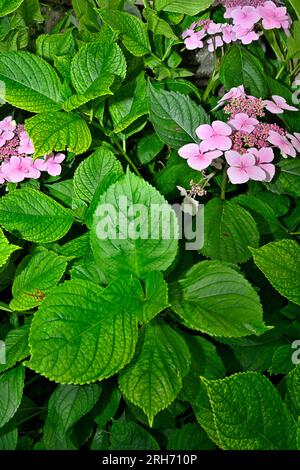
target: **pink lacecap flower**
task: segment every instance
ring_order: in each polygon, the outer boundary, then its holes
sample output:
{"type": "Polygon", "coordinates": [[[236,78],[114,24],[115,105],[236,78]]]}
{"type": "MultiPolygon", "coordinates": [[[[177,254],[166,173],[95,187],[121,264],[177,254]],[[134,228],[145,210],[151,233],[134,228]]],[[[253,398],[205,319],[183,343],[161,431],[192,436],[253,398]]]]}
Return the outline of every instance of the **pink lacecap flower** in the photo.
{"type": "Polygon", "coordinates": [[[274,153],[272,148],[268,147],[260,149],[252,148],[249,149],[249,153],[255,156],[256,160],[256,165],[260,168],[266,173],[266,177],[265,181],[270,182],[273,178],[275,174],[275,166],[276,165],[269,163],[273,161],[274,157],[274,153]]]}
{"type": "Polygon", "coordinates": [[[250,29],[261,19],[261,15],[259,14],[258,9],[251,6],[247,6],[243,7],[240,7],[235,9],[231,12],[231,16],[235,25],[241,25],[245,29],[250,29]]]}
{"type": "Polygon", "coordinates": [[[289,105],[283,97],[277,95],[273,95],[272,97],[273,101],[267,100],[263,102],[266,109],[270,112],[274,114],[280,114],[284,112],[284,110],[294,111],[298,111],[298,108],[297,108],[293,106],[289,105]]]}
{"type": "Polygon", "coordinates": [[[290,139],[291,143],[297,152],[300,153],[300,133],[296,133],[292,134],[287,134],[287,137],[290,139]]]}
{"type": "Polygon", "coordinates": [[[234,118],[229,121],[229,123],[235,130],[242,131],[247,133],[251,133],[259,122],[257,119],[250,117],[245,113],[237,113],[234,118]]]}
{"type": "Polygon", "coordinates": [[[224,43],[229,44],[232,42],[236,41],[237,38],[234,29],[233,25],[228,24],[224,24],[222,27],[223,39],[224,43]]]}
{"type": "Polygon", "coordinates": [[[229,137],[232,133],[232,128],[224,122],[220,121],[214,121],[211,126],[207,124],[201,125],[196,129],[196,133],[199,138],[203,141],[201,145],[201,150],[204,152],[211,150],[221,150],[223,151],[231,149],[232,143],[231,138],[229,137]]]}
{"type": "Polygon", "coordinates": [[[243,84],[237,87],[234,87],[219,100],[219,103],[233,99],[235,99],[241,97],[245,97],[246,95],[243,84]]]}
{"type": "Polygon", "coordinates": [[[249,44],[259,39],[259,35],[252,29],[251,28],[245,29],[243,25],[236,25],[233,30],[234,30],[237,39],[241,40],[241,42],[245,45],[249,44]]]}
{"type": "Polygon", "coordinates": [[[287,14],[287,9],[284,7],[277,7],[274,2],[270,1],[266,1],[263,5],[258,7],[258,11],[262,18],[262,22],[264,29],[268,30],[278,28],[282,28],[286,30],[290,27],[290,20],[287,14]]]}
{"type": "Polygon", "coordinates": [[[256,160],[255,156],[249,153],[242,155],[234,151],[229,151],[225,153],[226,162],[230,165],[227,171],[228,176],[230,181],[234,184],[240,184],[245,183],[251,179],[258,181],[264,181],[266,178],[266,173],[260,168],[256,164],[256,160]]]}
{"type": "Polygon", "coordinates": [[[34,166],[32,157],[24,157],[12,156],[8,162],[4,162],[1,166],[1,171],[2,177],[4,177],[6,181],[14,183],[18,183],[22,181],[26,178],[30,178],[37,179],[40,177],[40,171],[34,166]]]}
{"type": "Polygon", "coordinates": [[[224,44],[221,36],[219,35],[215,36],[214,37],[207,40],[208,48],[209,51],[212,52],[218,48],[223,46],[223,44],[224,44]]]}
{"type": "Polygon", "coordinates": [[[16,128],[16,121],[12,119],[14,118],[11,116],[9,116],[0,121],[0,128],[1,130],[14,132],[16,128]]]}
{"type": "Polygon", "coordinates": [[[54,155],[54,153],[52,153],[44,157],[44,160],[38,158],[35,162],[35,166],[38,170],[43,171],[47,171],[49,175],[54,176],[58,176],[60,175],[62,170],[61,165],[65,158],[65,155],[61,153],[54,155]]]}
{"type": "Polygon", "coordinates": [[[188,50],[193,50],[198,48],[202,48],[204,45],[202,39],[206,36],[206,32],[204,30],[198,31],[193,30],[195,29],[190,28],[184,32],[182,36],[184,40],[185,45],[188,50]]]}
{"type": "Polygon", "coordinates": [[[207,33],[211,35],[218,34],[222,32],[222,25],[217,23],[214,23],[212,20],[208,25],[206,29],[207,33]]]}
{"type": "Polygon", "coordinates": [[[202,152],[201,145],[203,144],[195,144],[191,143],[184,146],[180,148],[178,152],[180,156],[186,159],[189,166],[194,169],[201,171],[208,167],[212,163],[213,159],[220,157],[224,153],[218,150],[206,152],[202,152]]]}
{"type": "Polygon", "coordinates": [[[296,151],[292,144],[289,141],[285,136],[271,130],[269,133],[268,141],[272,144],[280,149],[284,156],[288,156],[295,157],[296,155],[296,151]]]}
{"type": "Polygon", "coordinates": [[[33,143],[26,131],[24,131],[20,133],[20,145],[18,149],[18,153],[21,154],[25,154],[30,155],[34,153],[34,148],[33,143]]]}
{"type": "Polygon", "coordinates": [[[2,170],[0,165],[0,184],[3,184],[5,181],[4,175],[2,174],[2,170]]]}

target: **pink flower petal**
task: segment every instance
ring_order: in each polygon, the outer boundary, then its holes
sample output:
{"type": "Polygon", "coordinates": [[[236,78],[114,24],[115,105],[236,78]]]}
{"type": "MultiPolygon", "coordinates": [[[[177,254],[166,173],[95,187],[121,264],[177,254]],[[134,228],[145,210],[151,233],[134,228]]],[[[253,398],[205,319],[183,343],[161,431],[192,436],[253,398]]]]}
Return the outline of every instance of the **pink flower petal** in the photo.
{"type": "Polygon", "coordinates": [[[247,173],[252,180],[259,181],[264,181],[266,178],[266,173],[258,166],[250,166],[246,168],[247,173]]]}
{"type": "Polygon", "coordinates": [[[199,145],[191,143],[192,144],[189,144],[185,145],[178,150],[178,154],[183,158],[190,158],[198,156],[200,152],[199,147],[199,145]]]}
{"type": "Polygon", "coordinates": [[[266,173],[266,177],[265,181],[268,182],[270,182],[273,178],[275,174],[275,169],[276,171],[275,165],[271,164],[260,164],[259,167],[266,173]]]}
{"type": "Polygon", "coordinates": [[[203,140],[207,139],[213,135],[214,135],[214,132],[213,127],[207,124],[202,124],[204,125],[200,125],[196,130],[196,133],[198,137],[202,140],[203,140]]]}
{"type": "Polygon", "coordinates": [[[215,133],[219,134],[220,135],[228,136],[232,134],[232,130],[230,126],[222,121],[217,121],[219,120],[212,122],[212,127],[215,133]]]}
{"type": "Polygon", "coordinates": [[[249,176],[247,172],[243,169],[234,167],[229,167],[227,171],[228,176],[231,183],[236,184],[242,184],[247,182],[248,180],[249,182],[249,176]]]}

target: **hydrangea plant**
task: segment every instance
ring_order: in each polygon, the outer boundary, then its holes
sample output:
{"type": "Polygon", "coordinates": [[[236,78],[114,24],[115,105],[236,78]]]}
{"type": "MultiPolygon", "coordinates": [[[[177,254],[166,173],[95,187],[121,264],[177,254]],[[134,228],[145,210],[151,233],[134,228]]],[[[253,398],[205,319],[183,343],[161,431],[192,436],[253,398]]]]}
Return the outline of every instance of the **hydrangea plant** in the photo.
{"type": "Polygon", "coordinates": [[[300,385],[300,247],[300,130],[299,107],[300,8],[298,1],[202,0],[74,0],[69,2],[13,0],[0,3],[0,450],[183,450],[299,450],[300,385]]]}

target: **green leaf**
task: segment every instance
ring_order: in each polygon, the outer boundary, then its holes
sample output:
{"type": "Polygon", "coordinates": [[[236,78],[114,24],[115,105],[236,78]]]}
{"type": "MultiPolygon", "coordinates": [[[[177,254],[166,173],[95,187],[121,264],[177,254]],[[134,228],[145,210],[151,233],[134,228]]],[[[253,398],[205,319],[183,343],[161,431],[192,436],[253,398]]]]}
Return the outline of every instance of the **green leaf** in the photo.
{"type": "Polygon", "coordinates": [[[110,431],[111,435],[111,443],[110,450],[131,450],[135,451],[140,450],[159,450],[159,446],[157,442],[151,434],[147,432],[144,428],[133,422],[119,419],[118,421],[114,421],[112,427],[110,431]]]}
{"type": "Polygon", "coordinates": [[[127,173],[123,178],[113,185],[99,198],[98,205],[99,210],[95,213],[90,233],[92,247],[95,258],[108,278],[115,278],[123,274],[128,275],[135,274],[139,277],[156,270],[161,271],[165,270],[172,264],[177,252],[177,221],[175,213],[158,191],[147,183],[131,173],[127,173]]]}
{"type": "Polygon", "coordinates": [[[47,292],[59,282],[65,271],[67,266],[67,259],[58,255],[53,251],[49,251],[42,247],[37,247],[32,253],[24,258],[19,265],[16,272],[12,288],[13,299],[10,303],[11,310],[24,311],[29,310],[41,304],[43,301],[47,292]]]}
{"type": "Polygon", "coordinates": [[[185,450],[183,451],[192,450],[210,450],[215,449],[215,445],[213,443],[208,437],[206,433],[199,424],[195,423],[187,423],[182,428],[173,430],[172,431],[169,437],[167,447],[168,450],[185,450]]]}
{"type": "Polygon", "coordinates": [[[225,201],[215,198],[207,203],[204,210],[204,245],[201,251],[206,257],[234,263],[242,263],[248,260],[252,256],[248,248],[250,246],[256,248],[259,243],[259,234],[254,220],[248,211],[231,201],[225,201]]]}
{"type": "Polygon", "coordinates": [[[0,428],[4,426],[15,414],[21,402],[23,392],[24,380],[24,372],[25,370],[23,366],[18,366],[0,375],[0,398],[1,396],[0,405],[0,428]]]}
{"type": "Polygon", "coordinates": [[[5,339],[5,352],[6,358],[5,364],[0,364],[0,373],[14,366],[18,362],[26,358],[30,353],[28,344],[29,328],[29,324],[25,324],[24,326],[14,329],[9,332],[5,339]]]}
{"type": "MultiPolygon", "coordinates": [[[[291,351],[291,345],[289,344],[287,345],[282,345],[276,348],[273,355],[271,364],[269,368],[269,374],[281,374],[286,375],[292,370],[294,366],[292,362],[291,351]]],[[[300,409],[299,414],[300,416],[300,409]]]]}
{"type": "Polygon", "coordinates": [[[299,365],[293,369],[286,377],[286,392],[284,400],[288,408],[295,418],[297,420],[300,415],[300,367],[299,365]]]}
{"type": "Polygon", "coordinates": [[[147,273],[144,278],[145,288],[145,296],[143,304],[143,308],[141,311],[140,321],[143,323],[149,322],[153,318],[170,305],[168,301],[168,287],[166,282],[165,282],[161,273],[157,271],[152,271],[154,272],[147,273]]]}
{"type": "Polygon", "coordinates": [[[232,199],[233,202],[243,207],[251,213],[256,222],[258,227],[261,234],[267,234],[276,232],[280,228],[280,224],[272,207],[258,197],[247,194],[240,194],[232,199]]]}
{"type": "Polygon", "coordinates": [[[268,330],[262,320],[262,308],[257,294],[253,288],[243,276],[225,264],[217,261],[203,261],[193,266],[182,279],[170,286],[170,300],[173,309],[184,321],[187,326],[193,329],[201,331],[212,336],[239,337],[254,334],[259,335],[268,330]]]}
{"type": "Polygon", "coordinates": [[[82,384],[99,380],[113,375],[125,366],[131,359],[134,353],[138,335],[137,322],[137,312],[141,307],[142,293],[138,282],[133,279],[125,282],[111,283],[107,290],[87,281],[68,281],[51,290],[33,319],[29,341],[31,346],[32,356],[29,366],[37,372],[57,382],[64,383],[82,384]]]}
{"type": "Polygon", "coordinates": [[[57,240],[63,237],[69,230],[73,222],[73,218],[71,214],[59,204],[49,197],[37,190],[28,188],[24,188],[12,192],[0,199],[0,224],[7,230],[26,240],[32,241],[38,243],[49,243],[57,240]]]}
{"type": "Polygon", "coordinates": [[[236,374],[222,380],[210,381],[203,378],[202,380],[207,390],[214,417],[215,424],[222,449],[229,450],[289,450],[296,449],[296,423],[286,408],[273,384],[265,376],[252,372],[236,374]]]}
{"type": "Polygon", "coordinates": [[[95,416],[94,421],[96,422],[100,429],[104,429],[109,421],[114,417],[116,413],[120,403],[121,398],[121,394],[118,388],[116,383],[111,381],[107,381],[104,385],[99,402],[98,403],[95,410],[95,416]]]}
{"type": "Polygon", "coordinates": [[[255,263],[264,274],[276,290],[282,295],[298,305],[300,305],[300,247],[294,240],[281,240],[277,242],[272,242],[256,250],[251,249],[255,263]]]}
{"type": "Polygon", "coordinates": [[[128,83],[119,89],[110,100],[109,110],[113,121],[114,129],[114,133],[120,133],[126,129],[137,120],[148,113],[147,88],[143,71],[136,79],[128,83]]]}
{"type": "Polygon", "coordinates": [[[190,16],[194,16],[210,7],[214,0],[201,0],[201,2],[198,0],[189,0],[188,2],[185,0],[154,0],[155,9],[159,11],[162,10],[174,13],[183,13],[190,16]]]}
{"type": "Polygon", "coordinates": [[[150,162],[160,153],[164,146],[164,143],[159,139],[155,133],[147,135],[143,137],[138,141],[137,148],[137,156],[139,160],[142,164],[146,164],[150,162]]]}
{"type": "Polygon", "coordinates": [[[9,258],[12,253],[21,248],[19,248],[19,247],[9,243],[3,232],[3,231],[0,227],[0,268],[2,268],[5,264],[9,258]]]}
{"type": "Polygon", "coordinates": [[[296,0],[288,0],[289,2],[292,6],[297,14],[297,15],[300,21],[300,6],[298,1],[296,0]]]}
{"type": "Polygon", "coordinates": [[[0,17],[3,17],[13,12],[14,11],[22,4],[23,0],[0,0],[0,17]]]}
{"type": "Polygon", "coordinates": [[[102,193],[108,188],[107,183],[114,183],[123,173],[122,166],[111,151],[103,147],[98,149],[78,166],[75,172],[74,179],[74,188],[77,196],[86,202],[91,203],[95,194],[102,193]]]}
{"type": "Polygon", "coordinates": [[[41,13],[41,9],[39,0],[24,0],[19,8],[18,13],[20,13],[25,21],[26,25],[29,25],[34,22],[43,22],[44,18],[41,13]]]}
{"type": "Polygon", "coordinates": [[[54,61],[55,57],[62,56],[70,55],[74,55],[76,50],[74,38],[72,28],[62,33],[54,34],[42,34],[37,38],[36,45],[36,54],[48,60],[54,61]]]}
{"type": "Polygon", "coordinates": [[[188,96],[155,88],[149,82],[150,110],[150,118],[156,132],[161,141],[170,146],[177,149],[188,143],[194,142],[198,142],[195,130],[198,126],[205,123],[209,123],[209,117],[201,106],[192,101],[188,96]]]}
{"type": "Polygon", "coordinates": [[[120,379],[120,387],[126,398],[138,406],[144,411],[148,418],[150,426],[152,426],[154,417],[159,411],[168,407],[176,397],[182,387],[182,379],[188,372],[190,364],[190,356],[189,351],[184,341],[179,334],[166,324],[160,321],[154,321],[143,327],[140,333],[135,356],[130,364],[121,372],[120,379]]]}
{"type": "Polygon", "coordinates": [[[99,41],[87,44],[81,47],[73,59],[71,69],[71,74],[72,82],[78,94],[78,95],[70,97],[64,105],[64,110],[70,110],[98,97],[112,93],[110,89],[116,77],[124,79],[126,75],[126,61],[123,52],[113,40],[109,41],[103,36],[99,41]]]}
{"type": "Polygon", "coordinates": [[[149,30],[151,30],[154,34],[155,35],[162,35],[166,37],[174,40],[178,40],[177,36],[175,34],[169,24],[164,20],[159,17],[155,10],[153,10],[150,8],[145,8],[143,11],[143,15],[147,21],[149,30]]]}
{"type": "Polygon", "coordinates": [[[26,120],[25,128],[34,143],[35,151],[35,158],[52,152],[53,150],[58,151],[64,151],[67,147],[67,150],[77,155],[83,153],[88,150],[91,144],[91,134],[87,124],[80,116],[72,113],[55,112],[50,114],[40,114],[26,120]]]}
{"type": "Polygon", "coordinates": [[[100,397],[101,388],[96,384],[82,386],[70,385],[59,385],[51,396],[48,406],[48,414],[45,422],[44,433],[44,442],[47,450],[58,450],[71,449],[75,450],[76,448],[70,436],[72,428],[77,421],[92,409],[100,397]]]}
{"type": "Polygon", "coordinates": [[[299,180],[300,182],[300,163],[299,159],[287,159],[282,161],[277,165],[280,169],[279,176],[274,183],[276,188],[281,192],[279,193],[284,193],[292,195],[300,198],[299,180]]]}
{"type": "Polygon", "coordinates": [[[221,69],[221,80],[226,90],[242,85],[244,85],[247,91],[253,95],[260,98],[265,98],[268,94],[268,89],[266,79],[264,72],[263,66],[257,57],[252,54],[243,46],[234,45],[230,48],[228,53],[225,56],[222,62],[221,69]]]}
{"type": "Polygon", "coordinates": [[[113,31],[119,32],[122,36],[123,44],[133,55],[138,57],[143,56],[151,52],[151,48],[147,32],[147,26],[137,17],[127,13],[110,9],[102,9],[98,10],[103,21],[111,27],[113,31]]]}
{"type": "Polygon", "coordinates": [[[2,52],[0,56],[0,79],[5,85],[4,95],[3,97],[7,102],[14,106],[28,111],[37,113],[42,112],[54,112],[61,109],[62,103],[64,99],[62,85],[57,74],[49,64],[41,58],[30,53],[21,51],[13,51],[9,52],[2,52]]]}

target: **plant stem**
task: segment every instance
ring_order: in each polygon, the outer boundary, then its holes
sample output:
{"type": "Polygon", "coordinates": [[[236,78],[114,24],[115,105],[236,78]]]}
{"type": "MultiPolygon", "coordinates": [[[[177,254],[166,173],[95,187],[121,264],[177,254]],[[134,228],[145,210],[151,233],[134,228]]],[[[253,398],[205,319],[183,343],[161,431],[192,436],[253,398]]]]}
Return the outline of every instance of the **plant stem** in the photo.
{"type": "Polygon", "coordinates": [[[204,92],[202,97],[202,101],[205,103],[208,99],[211,92],[212,91],[213,91],[217,82],[219,78],[219,74],[218,72],[214,72],[208,83],[206,88],[204,92]]]}
{"type": "Polygon", "coordinates": [[[283,65],[282,66],[278,72],[275,78],[275,80],[277,80],[285,69],[285,64],[283,65]]]}
{"type": "Polygon", "coordinates": [[[221,186],[221,190],[220,199],[224,201],[226,199],[226,195],[227,177],[227,166],[225,166],[223,172],[221,186]]]}

